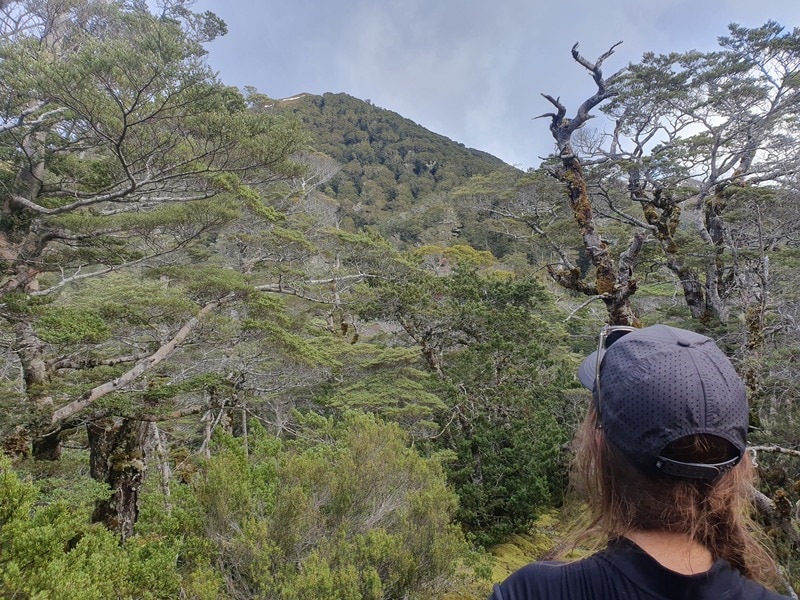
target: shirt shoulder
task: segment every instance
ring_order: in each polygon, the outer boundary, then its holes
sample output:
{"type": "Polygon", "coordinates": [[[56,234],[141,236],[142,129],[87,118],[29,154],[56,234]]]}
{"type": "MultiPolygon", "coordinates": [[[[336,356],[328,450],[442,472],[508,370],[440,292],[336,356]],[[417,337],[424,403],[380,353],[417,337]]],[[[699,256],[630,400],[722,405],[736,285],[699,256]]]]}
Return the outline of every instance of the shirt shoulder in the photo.
{"type": "Polygon", "coordinates": [[[494,586],[494,592],[490,600],[588,600],[607,597],[619,592],[625,585],[604,562],[593,556],[579,561],[567,563],[547,562],[536,562],[523,567],[510,575],[503,583],[494,586]]]}
{"type": "Polygon", "coordinates": [[[495,586],[490,600],[590,600],[618,598],[642,600],[789,600],[787,596],[782,596],[743,576],[725,561],[719,560],[709,572],[695,575],[682,575],[664,568],[648,555],[634,545],[624,542],[611,545],[609,549],[579,561],[568,563],[538,562],[530,564],[516,571],[501,584],[495,586]]]}
{"type": "Polygon", "coordinates": [[[753,581],[742,577],[741,595],[735,597],[745,600],[792,600],[792,597],[779,594],[768,589],[753,581]]]}

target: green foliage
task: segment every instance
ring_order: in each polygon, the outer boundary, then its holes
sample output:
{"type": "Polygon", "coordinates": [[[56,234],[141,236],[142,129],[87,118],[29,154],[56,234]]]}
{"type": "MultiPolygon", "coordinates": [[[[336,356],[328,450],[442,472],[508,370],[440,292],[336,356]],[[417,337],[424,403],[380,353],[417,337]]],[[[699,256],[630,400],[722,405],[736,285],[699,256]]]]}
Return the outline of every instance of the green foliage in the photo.
{"type": "MultiPolygon", "coordinates": [[[[60,435],[70,446],[59,463],[17,463],[37,480],[36,487],[0,462],[0,597],[271,598],[433,598],[471,584],[486,571],[485,555],[471,551],[463,536],[482,546],[512,538],[561,501],[567,471],[562,449],[587,398],[575,388],[573,352],[584,354],[593,348],[597,304],[567,318],[535,275],[542,265],[571,262],[586,281],[591,269],[558,182],[544,169],[522,173],[481,152],[465,148],[382,109],[339,93],[280,101],[221,85],[204,62],[202,43],[225,31],[213,14],[195,15],[183,0],[166,3],[164,17],[151,15],[143,2],[25,2],[31,28],[1,31],[0,181],[9,196],[0,229],[4,251],[1,312],[2,442],[29,444],[13,425],[31,423],[32,405],[60,407],[139,365],[145,371],[70,420],[60,435]],[[90,521],[93,506],[112,492],[87,476],[86,433],[77,422],[140,414],[149,419],[185,416],[158,424],[179,481],[159,482],[152,458],[135,535],[124,543],[90,521]],[[195,455],[205,425],[216,428],[207,459],[195,455]],[[174,350],[164,344],[189,323],[192,331],[174,350]],[[43,43],[45,16],[65,23],[43,43]],[[170,354],[154,369],[144,359],[160,349],[170,354]],[[215,312],[197,320],[198,310],[214,300],[215,312]],[[314,165],[327,172],[316,183],[308,172],[314,165]]],[[[705,323],[753,377],[753,413],[767,426],[753,437],[797,446],[797,339],[796,180],[786,177],[772,184],[712,182],[706,190],[726,213],[725,244],[714,248],[686,217],[670,238],[685,265],[704,277],[714,260],[724,301],[734,308],[731,324],[705,323]],[[740,331],[762,299],[767,339],[760,349],[740,331]]],[[[769,25],[755,31],[734,27],[720,54],[650,55],[626,72],[610,111],[630,118],[618,130],[633,137],[666,107],[689,114],[693,104],[736,117],[746,105],[754,118],[768,95],[742,57],[792,58],[794,38],[769,25]]],[[[745,165],[737,154],[760,129],[709,120],[724,136],[703,131],[587,170],[602,236],[615,260],[625,250],[640,207],[620,178],[638,169],[661,185],[659,201],[682,201],[698,192],[696,166],[725,139],[726,165],[745,165]]],[[[638,256],[636,307],[650,321],[667,314],[686,323],[686,309],[675,298],[675,282],[651,227],[649,241],[638,256]]],[[[783,111],[754,159],[790,160],[797,111],[783,111]]],[[[789,461],[769,460],[769,493],[797,502],[789,461]]],[[[526,549],[539,554],[546,542],[539,536],[526,549]]],[[[503,566],[522,559],[503,548],[503,566]]],[[[92,460],[110,458],[95,445],[92,460]]],[[[585,298],[561,297],[562,306],[585,298]]]]}
{"type": "Polygon", "coordinates": [[[477,248],[490,250],[495,257],[503,259],[514,253],[523,254],[531,265],[549,264],[562,260],[554,248],[571,255],[579,240],[571,228],[573,219],[569,213],[567,203],[558,201],[564,194],[563,185],[543,168],[524,173],[515,169],[504,168],[485,175],[475,175],[452,191],[452,202],[457,208],[459,228],[457,232],[459,238],[477,248]]]}
{"type": "Polygon", "coordinates": [[[219,299],[229,294],[237,294],[242,295],[252,292],[252,285],[248,283],[246,276],[236,270],[217,266],[212,264],[194,265],[186,267],[167,267],[152,271],[154,275],[164,276],[181,283],[190,294],[207,300],[214,299],[219,299]]]}
{"type": "Polygon", "coordinates": [[[122,231],[147,237],[156,227],[164,230],[177,229],[209,229],[229,222],[239,215],[238,207],[230,199],[222,197],[212,201],[202,201],[168,204],[160,206],[150,211],[104,216],[80,214],[68,214],[53,221],[79,234],[95,232],[100,229],[122,231]]]}
{"type": "MultiPolygon", "coordinates": [[[[0,425],[4,444],[23,454],[32,448],[38,457],[56,458],[61,446],[43,448],[40,439],[52,431],[54,444],[61,432],[100,419],[138,415],[155,419],[182,402],[207,402],[206,391],[234,396],[231,386],[212,385],[229,374],[224,348],[242,328],[229,314],[205,316],[200,307],[217,308],[211,301],[238,301],[256,290],[246,268],[217,245],[224,233],[258,214],[260,227],[282,220],[282,212],[266,204],[272,183],[298,174],[304,167],[290,158],[306,144],[297,120],[249,110],[241,93],[220,83],[206,62],[202,44],[224,31],[224,25],[210,13],[199,15],[189,11],[190,1],[164,2],[155,15],[146,2],[18,2],[8,9],[15,16],[0,23],[0,93],[4,126],[0,132],[0,178],[7,192],[0,233],[3,256],[0,285],[15,322],[1,321],[4,352],[0,369],[21,402],[11,416],[5,410],[0,425]],[[58,409],[79,407],[80,414],[59,417],[58,409]],[[80,405],[90,389],[103,398],[80,405]],[[17,18],[27,24],[21,29],[12,24],[17,18]]],[[[145,455],[144,448],[115,448],[111,434],[102,440],[88,436],[93,468],[117,452],[145,455]]],[[[298,355],[309,345],[302,334],[281,328],[271,333],[298,355]]],[[[110,525],[136,520],[135,501],[121,507],[129,513],[107,521],[110,525]]],[[[130,442],[144,447],[144,438],[130,442]]]]}
{"type": "Polygon", "coordinates": [[[554,310],[544,290],[533,281],[480,279],[473,274],[457,272],[451,293],[460,301],[458,326],[472,341],[445,354],[443,370],[450,385],[450,402],[461,414],[457,425],[446,430],[442,443],[456,451],[457,459],[447,467],[461,499],[459,520],[474,533],[479,543],[491,544],[511,533],[524,531],[539,510],[558,503],[564,479],[564,461],[559,448],[568,438],[561,391],[570,385],[573,366],[558,345],[565,333],[541,315],[554,310]]]}
{"type": "Polygon", "coordinates": [[[321,96],[305,95],[288,101],[274,101],[272,110],[279,113],[296,115],[310,131],[313,148],[330,156],[343,165],[340,174],[320,189],[334,198],[351,214],[356,226],[374,225],[387,235],[396,233],[406,241],[414,241],[412,206],[430,194],[446,192],[475,174],[486,174],[503,166],[501,161],[485,153],[464,147],[429,131],[398,115],[347,95],[327,93],[321,96]],[[398,213],[405,213],[401,220],[397,219],[398,213]],[[350,208],[359,205],[357,212],[350,208]]]}
{"type": "Polygon", "coordinates": [[[128,544],[133,547],[139,547],[146,551],[149,546],[171,550],[175,566],[173,570],[177,571],[180,576],[180,587],[188,597],[209,600],[225,597],[223,576],[214,566],[215,544],[204,529],[205,516],[199,497],[189,485],[174,485],[172,488],[169,508],[165,507],[164,498],[160,491],[150,489],[143,495],[140,518],[137,524],[137,534],[128,544]]]}
{"type": "Polygon", "coordinates": [[[110,329],[102,318],[96,314],[77,308],[68,307],[64,308],[56,307],[50,307],[40,318],[37,323],[37,331],[42,340],[51,343],[58,344],[95,343],[103,340],[109,335],[110,329]]]}
{"type": "Polygon", "coordinates": [[[185,290],[154,279],[143,279],[128,273],[117,273],[98,279],[89,279],[69,297],[70,303],[86,311],[98,314],[109,324],[134,326],[149,325],[160,320],[180,320],[194,312],[197,308],[185,295],[185,290]]]}
{"type": "Polygon", "coordinates": [[[314,390],[315,402],[328,410],[333,409],[343,412],[355,410],[380,415],[383,419],[397,423],[414,438],[427,438],[438,433],[441,426],[434,420],[446,407],[438,393],[438,387],[435,376],[425,370],[420,362],[418,350],[414,348],[388,347],[367,342],[355,344],[348,344],[341,348],[338,357],[339,366],[331,379],[314,390]]]}
{"type": "MultiPolygon", "coordinates": [[[[203,373],[175,383],[168,381],[161,381],[156,377],[151,377],[148,383],[147,390],[141,393],[141,398],[151,406],[168,408],[169,404],[164,401],[183,395],[206,391],[216,395],[222,391],[231,389],[231,383],[221,375],[214,373],[203,373]]],[[[127,394],[129,399],[135,398],[136,394],[127,394]]]]}
{"type": "Polygon", "coordinates": [[[492,265],[495,261],[491,252],[485,251],[479,251],[470,246],[462,244],[456,244],[448,247],[436,246],[424,246],[417,249],[412,252],[412,256],[421,260],[439,259],[440,261],[464,267],[484,267],[492,265]]]}
{"type": "Polygon", "coordinates": [[[234,593],[263,598],[379,598],[390,597],[433,598],[447,586],[458,562],[470,552],[457,527],[451,521],[456,503],[445,482],[441,465],[434,459],[425,459],[406,445],[405,436],[397,426],[385,424],[372,417],[351,413],[341,422],[317,418],[307,419],[293,442],[286,447],[254,424],[247,440],[247,453],[241,439],[220,436],[214,456],[207,462],[195,484],[203,528],[217,544],[217,561],[234,593]]]}
{"type": "Polygon", "coordinates": [[[6,312],[12,315],[28,315],[37,314],[42,306],[46,306],[52,303],[53,299],[48,297],[36,298],[32,298],[22,293],[16,292],[7,294],[4,298],[4,308],[6,312]]]}
{"type": "Polygon", "coordinates": [[[449,275],[432,276],[419,271],[401,282],[375,281],[361,308],[361,315],[395,319],[418,347],[437,379],[428,389],[447,404],[437,418],[443,429],[432,447],[453,452],[456,458],[445,467],[460,499],[458,518],[480,544],[491,544],[511,533],[524,531],[539,510],[559,502],[566,468],[559,448],[567,440],[571,418],[567,413],[561,391],[573,385],[573,367],[565,347],[566,333],[553,323],[557,310],[551,297],[536,280],[490,270],[482,274],[473,267],[458,267],[449,275]]]}
{"type": "Polygon", "coordinates": [[[404,421],[407,428],[411,428],[407,420],[412,414],[425,413],[429,415],[438,407],[442,406],[441,399],[427,391],[425,383],[426,376],[424,372],[408,369],[406,370],[392,370],[384,375],[368,376],[349,386],[337,386],[335,395],[326,402],[332,406],[341,409],[351,409],[374,412],[394,421],[404,421]]]}
{"type": "Polygon", "coordinates": [[[287,315],[282,300],[257,292],[249,295],[247,299],[248,314],[247,318],[242,319],[240,324],[243,332],[257,335],[290,360],[307,365],[333,365],[338,364],[326,336],[311,337],[287,315]]]}
{"type": "Polygon", "coordinates": [[[92,501],[106,495],[105,490],[96,490],[88,494],[76,489],[77,494],[45,502],[33,484],[22,480],[12,468],[7,458],[0,456],[0,586],[0,594],[6,597],[21,597],[79,599],[102,599],[113,597],[174,598],[180,591],[180,578],[176,568],[174,549],[167,544],[139,540],[121,547],[117,537],[103,527],[89,524],[92,501]]]}
{"type": "Polygon", "coordinates": [[[566,538],[567,532],[563,529],[570,521],[569,516],[558,510],[552,510],[538,516],[529,532],[509,536],[500,543],[491,548],[491,553],[495,559],[493,567],[492,580],[499,582],[504,580],[513,572],[536,560],[545,560],[554,549],[558,540],[566,538]]]}

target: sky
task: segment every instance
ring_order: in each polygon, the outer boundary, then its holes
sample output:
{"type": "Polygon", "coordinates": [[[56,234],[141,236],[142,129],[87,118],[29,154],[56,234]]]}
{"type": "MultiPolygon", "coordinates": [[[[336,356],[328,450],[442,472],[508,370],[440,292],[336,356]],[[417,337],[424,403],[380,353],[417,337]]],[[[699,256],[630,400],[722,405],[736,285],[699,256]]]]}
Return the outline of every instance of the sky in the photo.
{"type": "Polygon", "coordinates": [[[194,11],[213,11],[228,24],[228,34],[208,45],[209,63],[227,85],[250,86],[275,99],[305,93],[343,92],[397,113],[441,135],[496,156],[522,169],[536,166],[554,149],[547,119],[534,119],[553,108],[540,94],[545,93],[560,98],[570,116],[596,89],[587,72],[569,54],[574,43],[591,63],[617,42],[623,42],[603,65],[608,75],[639,59],[644,52],[664,53],[715,49],[717,37],[726,34],[729,22],[755,28],[772,19],[791,29],[800,26],[800,2],[796,0],[510,0],[197,0],[194,11]]]}

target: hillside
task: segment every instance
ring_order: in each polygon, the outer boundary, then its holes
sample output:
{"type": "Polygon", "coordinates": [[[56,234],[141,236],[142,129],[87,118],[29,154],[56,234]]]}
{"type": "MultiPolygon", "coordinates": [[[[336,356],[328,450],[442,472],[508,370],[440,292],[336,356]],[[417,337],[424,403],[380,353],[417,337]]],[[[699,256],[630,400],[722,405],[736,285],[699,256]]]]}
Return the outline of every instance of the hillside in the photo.
{"type": "MultiPolygon", "coordinates": [[[[389,221],[397,221],[401,214],[420,207],[420,203],[433,194],[445,193],[464,183],[474,175],[487,175],[501,169],[513,169],[501,160],[487,153],[466,147],[444,136],[434,133],[398,114],[345,94],[326,93],[322,95],[303,94],[275,102],[272,106],[273,111],[295,115],[312,137],[313,150],[330,156],[341,165],[341,172],[320,190],[337,201],[352,220],[355,227],[378,224],[383,232],[391,235],[398,232],[387,229],[389,221]]],[[[413,235],[406,231],[401,237],[408,241],[413,235]]]]}

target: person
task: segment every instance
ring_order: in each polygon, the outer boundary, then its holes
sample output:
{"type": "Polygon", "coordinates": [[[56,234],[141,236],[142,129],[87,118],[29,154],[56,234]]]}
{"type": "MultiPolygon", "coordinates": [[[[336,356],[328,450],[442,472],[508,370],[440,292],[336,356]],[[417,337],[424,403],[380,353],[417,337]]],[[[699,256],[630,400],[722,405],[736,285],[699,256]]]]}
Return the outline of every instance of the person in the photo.
{"type": "Polygon", "coordinates": [[[604,327],[596,350],[582,364],[578,372],[581,383],[592,391],[592,403],[576,439],[575,486],[586,495],[591,522],[584,533],[600,537],[605,547],[591,556],[572,562],[537,562],[524,566],[495,587],[490,600],[681,599],[772,600],[789,599],[767,588],[778,581],[775,565],[748,528],[747,509],[755,469],[746,447],[748,408],[744,384],[725,355],[709,337],[660,324],[640,329],[629,327],[604,327]]]}

